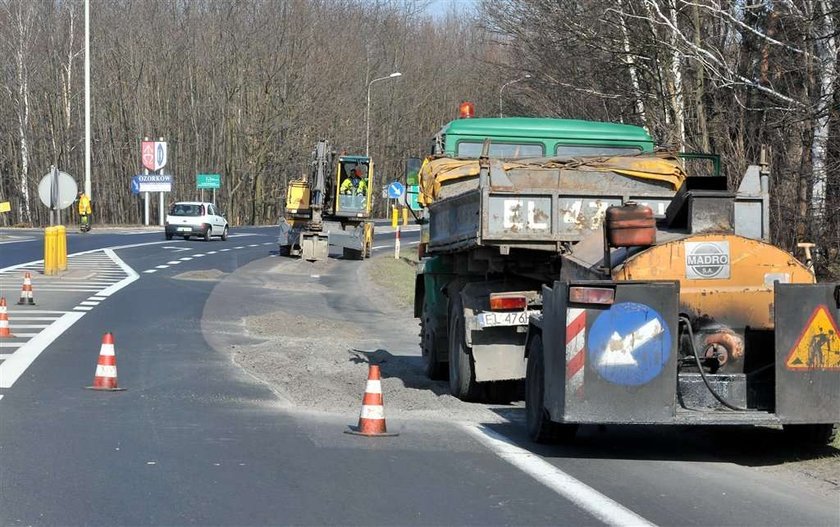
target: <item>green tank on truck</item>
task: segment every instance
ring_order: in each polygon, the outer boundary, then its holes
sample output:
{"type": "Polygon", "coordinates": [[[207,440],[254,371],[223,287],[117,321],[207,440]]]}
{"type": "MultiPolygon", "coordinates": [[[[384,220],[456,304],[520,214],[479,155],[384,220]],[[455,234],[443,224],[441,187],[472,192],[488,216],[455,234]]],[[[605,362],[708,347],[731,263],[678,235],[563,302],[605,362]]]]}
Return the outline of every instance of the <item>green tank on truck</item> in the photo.
{"type": "Polygon", "coordinates": [[[431,155],[424,160],[420,173],[420,202],[423,209],[423,230],[415,286],[415,316],[421,320],[421,347],[426,374],[432,379],[449,379],[450,393],[464,400],[503,402],[518,398],[526,371],[525,342],[529,317],[542,309],[542,285],[549,285],[560,276],[560,255],[572,253],[577,242],[599,228],[606,208],[631,201],[646,204],[661,216],[685,177],[678,159],[653,154],[654,142],[643,128],[622,124],[546,118],[472,118],[468,115],[449,123],[434,136],[431,155]]]}

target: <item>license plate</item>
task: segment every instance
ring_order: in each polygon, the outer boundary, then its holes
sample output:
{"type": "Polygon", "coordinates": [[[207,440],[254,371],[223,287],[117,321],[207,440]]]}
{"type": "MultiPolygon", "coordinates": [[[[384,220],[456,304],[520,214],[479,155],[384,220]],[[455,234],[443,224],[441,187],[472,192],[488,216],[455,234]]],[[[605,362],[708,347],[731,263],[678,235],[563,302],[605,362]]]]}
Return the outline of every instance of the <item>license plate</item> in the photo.
{"type": "Polygon", "coordinates": [[[192,228],[190,227],[179,227],[178,230],[180,232],[188,232],[192,231],[192,228]]]}
{"type": "Polygon", "coordinates": [[[518,312],[488,312],[480,313],[476,318],[480,327],[511,326],[516,326],[529,325],[529,311],[520,311],[518,312]]]}

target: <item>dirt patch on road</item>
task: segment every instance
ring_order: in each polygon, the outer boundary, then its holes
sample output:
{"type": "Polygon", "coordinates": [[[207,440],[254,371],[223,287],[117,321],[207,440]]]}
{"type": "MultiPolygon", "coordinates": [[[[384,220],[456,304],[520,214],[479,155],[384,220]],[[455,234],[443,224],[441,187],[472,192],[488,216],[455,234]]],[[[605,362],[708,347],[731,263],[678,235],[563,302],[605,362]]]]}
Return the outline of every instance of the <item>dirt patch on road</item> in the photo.
{"type": "MultiPolygon", "coordinates": [[[[261,295],[276,297],[278,309],[244,317],[239,326],[251,344],[228,345],[235,362],[251,374],[269,384],[280,397],[299,409],[358,416],[370,362],[380,365],[386,414],[390,417],[491,422],[505,421],[492,406],[465,403],[449,395],[447,383],[427,379],[423,373],[418,343],[419,326],[409,309],[395,307],[378,286],[369,287],[370,262],[360,264],[335,260],[317,270],[310,266],[302,273],[300,261],[279,259],[275,266],[263,273],[265,283],[259,285],[261,295]],[[343,284],[366,284],[360,294],[354,293],[351,287],[326,286],[321,279],[336,280],[334,265],[343,267],[339,272],[353,271],[343,284]]],[[[246,279],[253,282],[253,274],[246,279]]]]}
{"type": "Polygon", "coordinates": [[[185,280],[208,281],[218,281],[224,278],[228,274],[216,269],[211,269],[209,270],[199,270],[186,272],[173,276],[173,279],[185,280]]]}

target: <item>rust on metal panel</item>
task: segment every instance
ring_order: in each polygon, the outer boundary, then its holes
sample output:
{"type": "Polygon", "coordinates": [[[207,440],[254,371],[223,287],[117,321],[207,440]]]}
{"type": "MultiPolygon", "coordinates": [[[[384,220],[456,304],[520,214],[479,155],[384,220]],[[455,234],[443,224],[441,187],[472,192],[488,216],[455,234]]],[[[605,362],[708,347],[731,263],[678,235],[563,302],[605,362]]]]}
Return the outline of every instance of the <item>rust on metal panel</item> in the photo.
{"type": "Polygon", "coordinates": [[[632,256],[612,272],[615,280],[674,280],[680,282],[680,304],[688,313],[700,317],[709,317],[733,327],[745,327],[770,329],[774,328],[774,282],[815,284],[814,275],[790,254],[769,244],[731,234],[703,234],[682,238],[658,245],[632,256]]]}

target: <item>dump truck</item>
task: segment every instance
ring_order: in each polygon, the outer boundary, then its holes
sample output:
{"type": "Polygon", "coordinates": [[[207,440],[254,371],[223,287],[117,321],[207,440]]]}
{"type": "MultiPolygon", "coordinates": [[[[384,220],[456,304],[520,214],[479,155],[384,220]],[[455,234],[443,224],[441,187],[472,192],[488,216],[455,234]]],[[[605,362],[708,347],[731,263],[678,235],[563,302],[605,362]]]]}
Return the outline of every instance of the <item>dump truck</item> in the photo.
{"type": "Polygon", "coordinates": [[[330,245],[342,248],[343,257],[357,259],[370,257],[374,227],[371,217],[372,198],[371,193],[374,177],[374,163],[368,156],[336,154],[327,140],[319,140],[313,150],[308,174],[288,184],[284,213],[279,222],[278,246],[280,255],[299,256],[311,262],[328,258],[330,245]]]}
{"type": "Polygon", "coordinates": [[[837,330],[840,290],[836,284],[817,284],[812,270],[769,242],[769,169],[767,163],[751,166],[734,193],[722,177],[689,177],[677,155],[653,154],[653,142],[643,129],[615,124],[560,120],[464,119],[448,124],[436,138],[434,154],[425,160],[420,177],[425,222],[415,288],[415,315],[421,320],[421,348],[427,374],[433,378],[449,377],[450,392],[465,400],[510,400],[524,377],[528,433],[536,442],[572,437],[581,423],[730,424],[783,425],[792,435],[819,442],[829,441],[840,418],[840,337],[837,330]]]}
{"type": "Polygon", "coordinates": [[[558,119],[514,118],[462,118],[448,124],[433,138],[433,154],[424,161],[420,174],[423,226],[420,250],[425,256],[419,264],[415,284],[415,314],[421,321],[421,347],[426,373],[435,380],[448,376],[451,394],[465,400],[503,400],[515,397],[525,376],[524,348],[529,315],[538,308],[542,284],[551,284],[559,273],[560,255],[571,251],[574,244],[598,228],[607,206],[633,199],[663,213],[684,177],[677,159],[653,155],[654,141],[642,128],[627,125],[558,119]],[[515,309],[521,291],[528,291],[526,305],[515,309]]]}

